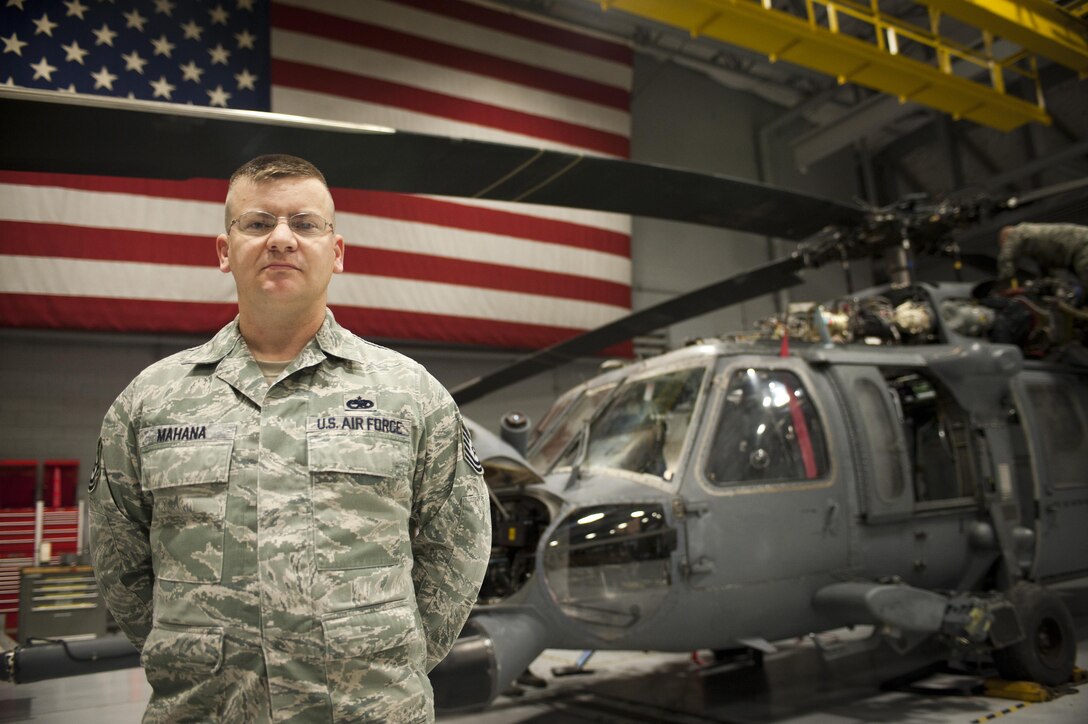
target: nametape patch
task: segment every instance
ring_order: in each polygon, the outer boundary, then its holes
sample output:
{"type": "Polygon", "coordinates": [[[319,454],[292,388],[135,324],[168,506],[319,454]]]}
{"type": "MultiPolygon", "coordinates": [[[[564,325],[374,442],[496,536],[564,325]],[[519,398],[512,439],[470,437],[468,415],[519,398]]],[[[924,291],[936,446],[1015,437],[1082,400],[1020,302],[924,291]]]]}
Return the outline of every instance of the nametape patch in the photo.
{"type": "Polygon", "coordinates": [[[308,417],[307,431],[340,431],[352,433],[381,433],[403,437],[408,437],[411,433],[411,426],[407,420],[377,413],[363,414],[332,415],[320,417],[308,417]]]}
{"type": "Polygon", "coordinates": [[[161,425],[142,428],[139,433],[139,444],[141,448],[162,444],[185,443],[207,441],[233,441],[237,423],[188,423],[175,425],[161,425]]]}

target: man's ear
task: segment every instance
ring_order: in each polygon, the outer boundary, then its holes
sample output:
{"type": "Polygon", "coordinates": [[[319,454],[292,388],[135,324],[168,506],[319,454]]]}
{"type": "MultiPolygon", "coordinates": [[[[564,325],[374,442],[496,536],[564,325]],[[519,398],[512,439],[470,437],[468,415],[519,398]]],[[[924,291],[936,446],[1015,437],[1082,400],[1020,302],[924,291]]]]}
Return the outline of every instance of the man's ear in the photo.
{"type": "Polygon", "coordinates": [[[216,249],[219,261],[219,268],[224,273],[229,273],[231,270],[228,255],[229,247],[227,234],[219,234],[216,239],[216,249]]]}
{"type": "Polygon", "coordinates": [[[342,236],[338,234],[335,236],[334,247],[334,252],[335,256],[334,261],[334,273],[342,273],[344,269],[345,244],[342,236]]]}

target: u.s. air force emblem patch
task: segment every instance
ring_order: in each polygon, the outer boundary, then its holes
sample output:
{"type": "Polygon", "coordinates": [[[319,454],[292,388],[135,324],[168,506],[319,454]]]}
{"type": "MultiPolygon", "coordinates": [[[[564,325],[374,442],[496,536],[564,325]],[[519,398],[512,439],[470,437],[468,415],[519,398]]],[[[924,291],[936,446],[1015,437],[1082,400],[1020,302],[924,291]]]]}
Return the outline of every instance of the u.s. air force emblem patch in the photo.
{"type": "Polygon", "coordinates": [[[461,426],[463,458],[477,474],[482,474],[484,469],[480,460],[474,448],[468,431],[462,422],[461,426]]]}

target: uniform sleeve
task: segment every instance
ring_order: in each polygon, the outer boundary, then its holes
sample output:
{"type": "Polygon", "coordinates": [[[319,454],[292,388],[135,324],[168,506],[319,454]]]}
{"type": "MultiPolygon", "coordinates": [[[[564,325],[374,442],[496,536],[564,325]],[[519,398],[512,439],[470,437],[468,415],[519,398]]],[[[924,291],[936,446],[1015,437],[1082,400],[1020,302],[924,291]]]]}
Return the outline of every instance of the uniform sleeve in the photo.
{"type": "Polygon", "coordinates": [[[139,463],[136,436],[127,406],[127,390],[112,406],[104,419],[99,442],[98,460],[89,486],[89,538],[94,569],[100,591],[115,620],[137,649],[141,650],[152,625],[152,608],[154,581],[149,533],[151,510],[139,484],[139,463]]]}
{"type": "Polygon", "coordinates": [[[1005,242],[1000,248],[997,259],[998,279],[1011,279],[1017,276],[1017,263],[1021,254],[1025,236],[1021,227],[1017,226],[1010,231],[1005,242]]]}
{"type": "Polygon", "coordinates": [[[444,401],[425,417],[423,463],[417,471],[413,517],[413,581],[427,644],[427,670],[432,669],[446,656],[459,634],[477,597],[490,556],[491,536],[490,507],[481,467],[466,435],[456,406],[445,390],[440,390],[444,401]]]}

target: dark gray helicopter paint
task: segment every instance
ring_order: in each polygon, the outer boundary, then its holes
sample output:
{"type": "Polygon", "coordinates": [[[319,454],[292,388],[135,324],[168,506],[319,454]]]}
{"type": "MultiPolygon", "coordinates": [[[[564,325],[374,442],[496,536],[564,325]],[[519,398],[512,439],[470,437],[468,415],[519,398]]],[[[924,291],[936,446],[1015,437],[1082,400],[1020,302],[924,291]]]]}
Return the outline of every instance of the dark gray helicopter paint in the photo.
{"type": "MultiPolygon", "coordinates": [[[[1088,500],[1088,372],[1024,360],[1019,349],[941,331],[943,343],[917,346],[799,345],[782,357],[777,343],[725,341],[703,343],[604,374],[560,398],[527,460],[554,464],[539,482],[528,472],[522,484],[492,486],[508,517],[497,516],[494,567],[510,552],[531,557],[533,565],[503,598],[482,600],[459,647],[493,652],[462,668],[458,648],[432,675],[440,708],[480,706],[498,694],[544,647],[677,650],[746,646],[773,652],[771,641],[847,625],[866,624],[903,651],[936,634],[953,650],[978,652],[1009,645],[1037,632],[1022,630],[1010,602],[998,593],[1025,579],[1043,583],[1088,574],[1088,528],[1081,523],[1088,500]],[[628,388],[678,371],[701,370],[703,378],[681,441],[657,436],[673,448],[654,472],[632,472],[627,461],[646,457],[615,452],[612,464],[594,465],[594,445],[612,445],[600,431],[628,388]],[[641,547],[614,530],[626,511],[659,511],[658,547],[641,547]],[[596,409],[567,441],[564,454],[540,454],[565,417],[596,409]],[[590,528],[601,513],[612,516],[612,530],[599,530],[597,558],[585,555],[598,541],[572,540],[569,529],[590,528]],[[503,545],[503,532],[528,522],[534,551],[503,545]],[[553,545],[581,551],[584,561],[562,569],[548,564],[553,545]],[[580,409],[577,401],[596,391],[599,400],[580,409]],[[752,380],[755,395],[745,399],[745,380],[752,380]]],[[[934,305],[947,297],[970,297],[969,285],[919,286],[934,305]]],[[[508,462],[517,455],[492,440],[488,453],[508,462]]],[[[1058,653],[1070,671],[1075,641],[1058,653]]],[[[646,430],[626,429],[621,443],[637,439],[646,430]]],[[[676,418],[666,409],[654,429],[676,418]]]]}

